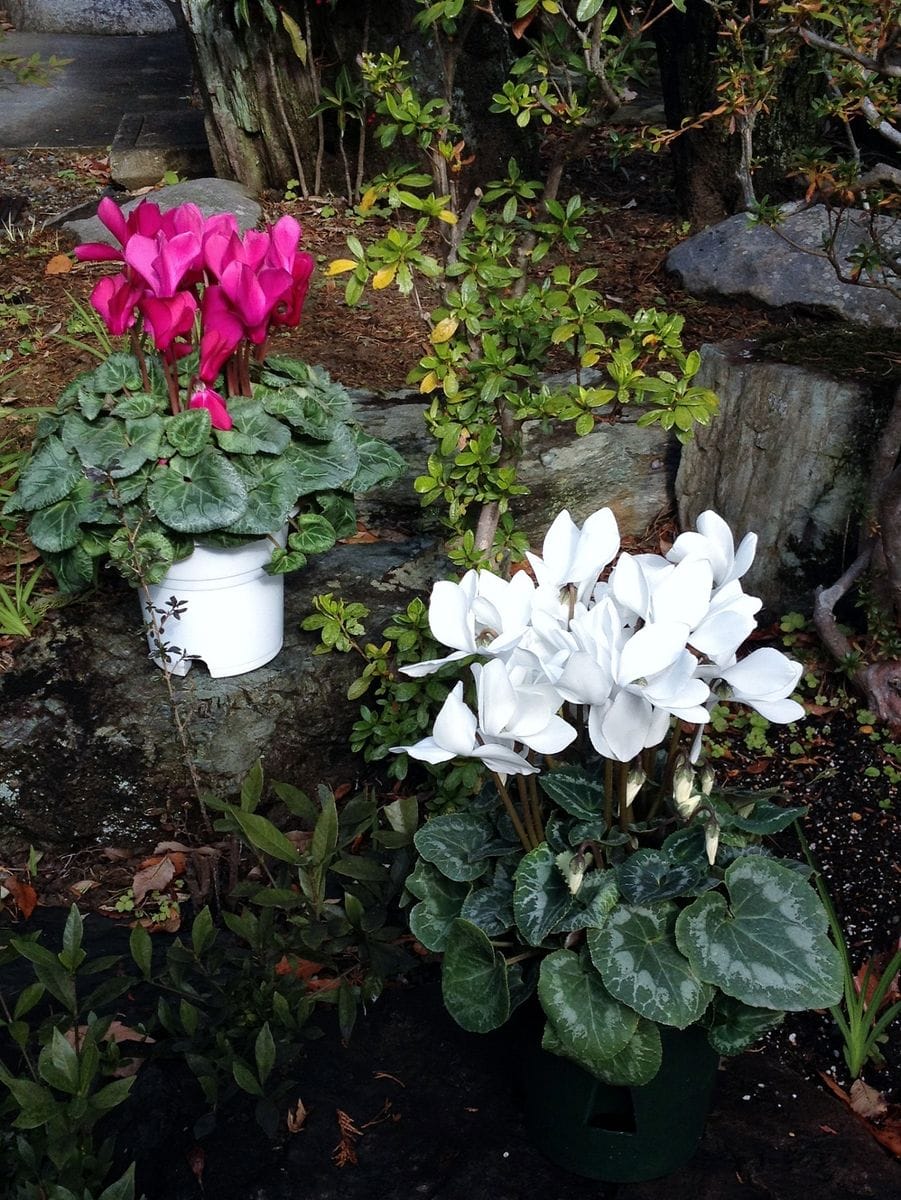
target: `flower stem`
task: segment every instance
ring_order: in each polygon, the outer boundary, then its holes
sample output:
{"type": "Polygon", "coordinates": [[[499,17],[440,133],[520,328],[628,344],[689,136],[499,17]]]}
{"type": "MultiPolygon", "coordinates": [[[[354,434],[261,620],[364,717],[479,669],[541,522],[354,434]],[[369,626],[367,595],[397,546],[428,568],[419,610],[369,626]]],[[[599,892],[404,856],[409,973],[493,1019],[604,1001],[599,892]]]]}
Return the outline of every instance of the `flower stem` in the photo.
{"type": "Polygon", "coordinates": [[[613,825],[613,761],[608,758],[604,758],[604,814],[605,832],[609,831],[613,825]]]}
{"type": "Polygon", "coordinates": [[[524,827],[533,848],[541,842],[537,834],[526,788],[526,783],[524,775],[516,775],[517,787],[524,827]]]}
{"type": "Polygon", "coordinates": [[[529,776],[526,781],[529,793],[529,798],[533,815],[533,820],[539,840],[539,842],[544,842],[546,837],[541,810],[541,803],[539,795],[536,776],[529,776]]]}
{"type": "Polygon", "coordinates": [[[493,778],[506,811],[513,825],[517,835],[526,852],[531,851],[534,847],[528,836],[514,805],[504,782],[499,774],[493,772],[493,778]]]}
{"type": "Polygon", "coordinates": [[[620,829],[624,831],[628,828],[631,816],[631,810],[627,801],[628,763],[617,762],[616,785],[618,804],[620,829]]]}

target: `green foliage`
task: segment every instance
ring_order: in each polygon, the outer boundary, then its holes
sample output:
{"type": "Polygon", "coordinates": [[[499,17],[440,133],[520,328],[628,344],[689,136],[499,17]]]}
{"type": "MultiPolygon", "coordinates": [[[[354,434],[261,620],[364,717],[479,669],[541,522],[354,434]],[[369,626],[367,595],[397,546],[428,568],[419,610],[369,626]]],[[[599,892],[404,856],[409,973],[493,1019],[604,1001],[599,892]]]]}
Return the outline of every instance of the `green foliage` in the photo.
{"type": "MultiPolygon", "coordinates": [[[[384,763],[390,778],[400,781],[406,780],[411,762],[406,754],[390,754],[393,747],[413,743],[426,733],[450,690],[441,672],[418,678],[403,675],[402,666],[436,656],[440,649],[430,634],[427,606],[417,597],[403,611],[395,614],[382,632],[382,643],[367,642],[364,622],[369,613],[364,605],[335,598],[330,592],[314,597],[314,612],[302,621],[302,629],[319,634],[320,641],[313,654],[354,652],[364,663],[362,670],[349,686],[347,694],[350,700],[367,698],[352,729],[350,741],[352,751],[363,754],[365,761],[384,763]]],[[[426,768],[436,788],[435,807],[441,807],[477,789],[479,778],[478,764],[470,762],[447,769],[426,768]]]]}
{"type": "Polygon", "coordinates": [[[453,813],[431,816],[413,838],[421,859],[406,882],[411,898],[410,927],[427,948],[443,953],[443,994],[449,1010],[462,1027],[483,1032],[503,1024],[516,1006],[536,989],[547,1020],[544,1047],[573,1059],[604,1081],[636,1085],[654,1076],[660,1061],[659,1024],[679,1028],[701,1023],[721,1052],[737,1052],[778,1021],[784,1011],[833,1004],[841,991],[841,961],[826,932],[827,916],[798,866],[774,861],[761,844],[762,838],[791,824],[801,811],[773,804],[769,796],[708,791],[684,821],[653,780],[644,784],[658,800],[642,820],[630,812],[616,819],[602,773],[578,767],[552,770],[538,779],[545,799],[540,804],[534,777],[526,777],[520,798],[522,819],[536,831],[532,845],[524,844],[514,827],[509,799],[493,802],[488,789],[453,813]]]}
{"type": "MultiPolygon", "coordinates": [[[[372,794],[355,795],[338,809],[334,795],[323,786],[315,800],[287,783],[274,783],[271,790],[289,817],[290,838],[260,811],[267,789],[259,763],[247,775],[235,804],[207,796],[218,832],[231,838],[235,849],[256,859],[260,878],[244,880],[232,892],[218,922],[208,906],[196,913],[188,937],[178,937],[161,953],[141,920],[133,926],[129,942],[131,966],[117,957],[89,958],[82,944],[82,916],[72,907],[58,952],[49,951],[36,935],[0,938],[0,967],[20,957],[31,962],[36,980],[14,997],[0,992],[0,1136],[10,1200],[76,1196],[76,1200],[130,1200],[132,1171],[110,1185],[113,1144],[98,1140],[97,1124],[106,1113],[126,1100],[135,1079],[115,1077],[131,1049],[108,1032],[125,994],[140,989],[144,1001],[156,994],[154,1014],[130,1032],[141,1056],[185,1061],[199,1081],[209,1110],[196,1121],[195,1137],[209,1133],[223,1107],[241,1094],[253,1096],[256,1120],[271,1137],[281,1129],[289,1094],[296,1088],[297,1064],[309,1039],[320,1035],[311,1021],[320,1004],[336,1008],[342,1038],[350,1037],[359,1007],[379,995],[386,977],[408,965],[391,913],[412,860],[412,839],[418,820],[415,802],[397,801],[382,811],[372,794]]],[[[148,894],[136,911],[133,890],[121,907],[146,921],[171,913],[171,896],[148,894]]]]}
{"type": "Polygon", "coordinates": [[[114,957],[89,960],[82,945],[83,922],[74,905],[66,921],[60,951],[49,950],[36,935],[9,936],[0,948],[0,965],[20,958],[30,962],[36,980],[12,998],[0,992],[0,1032],[9,1045],[0,1064],[0,1145],[4,1150],[6,1195],[21,1200],[39,1200],[48,1195],[79,1200],[127,1200],[134,1195],[131,1171],[101,1193],[111,1171],[114,1145],[109,1138],[97,1143],[94,1130],[105,1115],[126,1100],[135,1079],[115,1077],[123,1061],[118,1042],[108,1035],[120,998],[133,981],[111,973],[120,961],[114,957]],[[100,983],[94,976],[103,971],[100,983]]]}
{"type": "MultiPolygon", "coordinates": [[[[159,581],[174,561],[191,552],[195,538],[230,546],[265,535],[291,522],[287,548],[275,548],[270,570],[281,572],[303,566],[310,555],[322,553],[353,528],[352,494],[395,479],[405,467],[402,458],[388,446],[357,431],[348,394],[323,371],[277,357],[264,362],[252,397],[232,401],[233,429],[214,430],[205,409],[170,413],[164,377],[152,365],[149,374],[132,355],[115,353],[67,386],[54,409],[41,416],[34,448],[3,511],[8,514],[29,513],[28,535],[52,570],[63,593],[77,592],[92,583],[97,561],[108,554],[130,583],[159,581]]],[[[196,365],[181,363],[187,373],[196,365]]]]}
{"type": "MultiPolygon", "coordinates": [[[[522,557],[525,542],[515,527],[515,510],[526,489],[516,475],[523,421],[570,422],[579,436],[593,432],[599,418],[616,417],[626,404],[641,407],[640,425],[658,424],[684,442],[696,423],[708,424],[717,406],[712,392],[691,385],[701,359],[682,350],[680,319],[647,309],[631,315],[608,306],[593,269],[574,273],[560,258],[581,251],[587,210],[579,196],[558,200],[559,178],[546,184],[526,179],[515,159],[508,163],[506,179],[484,183],[463,209],[453,177],[463,149],[447,101],[452,64],[472,8],[456,3],[423,5],[419,26],[449,40],[443,95],[423,100],[400,53],[363,56],[362,71],[380,121],[376,136],[389,147],[403,139],[421,155],[428,174],[406,164],[376,179],[364,195],[360,210],[388,220],[389,227],[365,248],[357,237],[347,239],[351,257],[333,262],[329,274],[346,273],[345,299],[354,306],[370,286],[377,290],[395,286],[424,312],[418,289],[425,280],[438,286],[442,303],[427,316],[431,347],[409,377],[430,400],[425,419],[437,445],[415,487],[424,505],[441,505],[455,560],[463,568],[522,557]],[[551,387],[542,380],[552,355],[563,356],[574,367],[574,383],[551,387]],[[430,254],[427,236],[433,223],[444,239],[443,263],[430,254]],[[491,509],[491,535],[473,535],[478,515],[491,509]],[[541,263],[558,260],[549,272],[541,263]]],[[[494,111],[509,112],[520,125],[557,122],[563,141],[587,128],[648,53],[640,33],[615,31],[613,10],[584,28],[553,6],[544,6],[543,21],[527,34],[511,80],[495,98],[494,111]],[[565,87],[554,71],[565,62],[565,87]]],[[[521,6],[524,18],[537,6],[521,6]]]]}

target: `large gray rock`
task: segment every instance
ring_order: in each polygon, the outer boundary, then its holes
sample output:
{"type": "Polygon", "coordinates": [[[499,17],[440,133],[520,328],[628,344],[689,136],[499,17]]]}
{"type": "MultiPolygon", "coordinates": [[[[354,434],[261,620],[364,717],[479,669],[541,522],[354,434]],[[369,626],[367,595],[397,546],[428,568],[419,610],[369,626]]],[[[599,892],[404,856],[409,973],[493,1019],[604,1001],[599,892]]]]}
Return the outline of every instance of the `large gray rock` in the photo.
{"type": "MultiPolygon", "coordinates": [[[[202,178],[166,186],[144,196],[136,197],[122,205],[123,212],[127,214],[143,201],[148,200],[165,212],[184,203],[194,203],[208,217],[216,213],[229,212],[234,213],[242,230],[255,226],[263,213],[251,190],[237,182],[215,178],[202,178]]],[[[96,215],[87,218],[66,220],[65,215],[57,221],[63,230],[73,235],[78,243],[100,242],[116,246],[116,240],[96,215]]]]}
{"type": "Polygon", "coordinates": [[[855,544],[849,540],[857,516],[872,444],[887,404],[865,384],[806,367],[761,360],[751,343],[733,342],[704,348],[697,384],[711,388],[720,397],[720,411],[709,427],[699,428],[693,441],[684,447],[675,487],[681,525],[691,528],[699,513],[711,507],[729,523],[738,538],[751,529],[759,535],[757,557],[743,584],[748,592],[761,596],[773,612],[809,605],[815,584],[832,582],[841,570],[843,554],[855,544]]]}
{"type": "MultiPolygon", "coordinates": [[[[823,239],[829,232],[826,210],[820,205],[787,217],[777,231],[767,226],[751,224],[745,214],[738,214],[691,237],[671,250],[665,265],[691,294],[750,297],[773,307],[796,306],[825,311],[849,322],[876,327],[901,327],[901,299],[882,288],[866,287],[840,281],[823,251],[823,239]]],[[[852,269],[845,256],[862,242],[869,242],[863,213],[846,220],[836,247],[848,273],[852,269]]],[[[901,222],[878,217],[880,241],[896,254],[901,253],[901,222]]]]}
{"type": "Polygon", "coordinates": [[[5,5],[15,28],[32,32],[110,35],[148,34],[169,32],[177,27],[171,6],[163,0],[5,0],[5,5]]]}
{"type": "MultiPolygon", "coordinates": [[[[178,817],[194,803],[171,715],[162,673],[148,661],[137,595],[112,577],[89,601],[53,614],[18,656],[15,670],[0,677],[0,841],[15,836],[36,844],[128,843],[152,835],[163,813],[178,817]]],[[[346,688],[361,668],[355,655],[313,656],[317,638],[298,629],[316,593],[328,590],[368,604],[374,632],[414,596],[428,594],[432,580],[447,570],[447,563],[427,542],[411,540],[339,547],[286,581],[285,647],[272,663],[244,676],[212,680],[201,666],[172,682],[188,723],[194,759],[205,787],[227,797],[260,754],[268,775],[314,791],[319,780],[354,781],[361,765],[350,756],[348,739],[356,711],[345,699],[346,688]]]]}
{"type": "MultiPolygon", "coordinates": [[[[550,520],[564,507],[578,523],[601,506],[611,506],[623,531],[640,536],[660,513],[671,508],[677,455],[673,438],[654,427],[639,429],[631,413],[613,424],[599,423],[587,437],[576,437],[570,424],[547,428],[537,421],[524,423],[519,478],[531,491],[514,505],[518,526],[539,546],[550,520]]],[[[353,393],[358,418],[372,435],[389,442],[407,460],[408,472],[391,487],[361,501],[362,514],[377,524],[390,525],[400,519],[437,532],[439,525],[437,508],[421,510],[418,496],[413,490],[413,480],[426,471],[427,459],[435,446],[423,420],[423,395],[414,391],[398,391],[384,396],[357,391],[353,393]]],[[[569,377],[561,374],[547,380],[567,383],[569,377]]]]}

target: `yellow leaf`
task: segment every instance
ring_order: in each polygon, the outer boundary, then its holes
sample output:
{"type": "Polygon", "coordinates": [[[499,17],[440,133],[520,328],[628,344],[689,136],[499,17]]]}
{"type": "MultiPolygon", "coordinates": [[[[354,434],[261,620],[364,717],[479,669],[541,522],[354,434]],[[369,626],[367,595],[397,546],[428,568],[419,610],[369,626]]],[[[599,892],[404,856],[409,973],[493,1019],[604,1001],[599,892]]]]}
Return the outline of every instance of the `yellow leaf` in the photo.
{"type": "Polygon", "coordinates": [[[386,288],[392,283],[396,275],[398,267],[398,263],[393,263],[381,269],[373,276],[372,283],[374,289],[379,290],[386,288]]]}
{"type": "Polygon", "coordinates": [[[448,224],[453,225],[457,223],[458,218],[451,210],[443,209],[438,214],[438,219],[448,224]]]}
{"type": "Polygon", "coordinates": [[[435,390],[439,383],[438,377],[435,371],[429,371],[420,382],[419,391],[424,394],[428,394],[435,390]]]}
{"type": "Polygon", "coordinates": [[[374,187],[370,187],[364,194],[361,199],[359,207],[361,211],[368,211],[374,204],[378,196],[378,190],[374,187]]]}
{"type": "Polygon", "coordinates": [[[453,317],[445,317],[433,328],[430,339],[435,345],[449,341],[456,331],[459,325],[459,321],[453,317]]]}
{"type": "Polygon", "coordinates": [[[556,2],[556,0],[542,0],[542,8],[549,13],[553,14],[557,14],[560,10],[559,6],[556,2]]]}
{"type": "Polygon", "coordinates": [[[291,41],[292,47],[296,56],[304,66],[307,62],[307,44],[303,36],[300,28],[296,21],[282,9],[281,14],[283,25],[291,41]]]}
{"type": "Polygon", "coordinates": [[[329,264],[325,272],[327,276],[333,276],[353,270],[358,266],[356,260],[350,259],[336,259],[329,264]]]}

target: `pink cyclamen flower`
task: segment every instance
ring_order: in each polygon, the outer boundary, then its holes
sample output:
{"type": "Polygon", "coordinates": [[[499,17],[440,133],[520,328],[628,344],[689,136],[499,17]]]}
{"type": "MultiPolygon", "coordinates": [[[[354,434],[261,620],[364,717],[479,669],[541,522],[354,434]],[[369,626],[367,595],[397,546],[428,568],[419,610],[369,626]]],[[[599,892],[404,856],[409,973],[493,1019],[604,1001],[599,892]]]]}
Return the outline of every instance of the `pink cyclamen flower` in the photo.
{"type": "Polygon", "coordinates": [[[213,428],[226,431],[231,429],[233,424],[224,399],[219,393],[205,386],[201,386],[190,398],[189,405],[190,409],[204,408],[210,413],[210,417],[213,428]]]}
{"type": "Polygon", "coordinates": [[[135,324],[136,316],[136,306],[142,295],[142,291],[134,286],[124,273],[113,276],[106,276],[99,280],[92,291],[90,299],[92,305],[102,318],[112,336],[120,336],[135,324]]]}
{"type": "Polygon", "coordinates": [[[210,285],[205,289],[201,304],[202,315],[199,370],[200,379],[207,384],[214,382],[225,363],[245,335],[245,327],[231,308],[227,298],[219,285],[210,285]]]}
{"type": "Polygon", "coordinates": [[[172,348],[174,339],[183,337],[192,331],[198,302],[190,291],[180,291],[169,297],[157,297],[146,295],[140,300],[139,307],[144,319],[145,327],[150,334],[157,349],[165,354],[172,348]]]}

